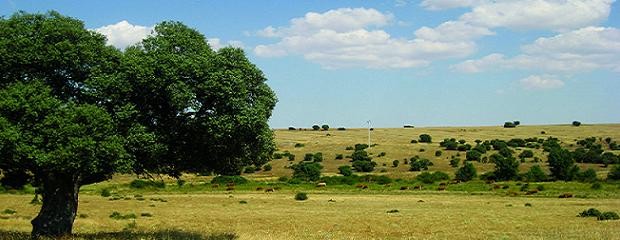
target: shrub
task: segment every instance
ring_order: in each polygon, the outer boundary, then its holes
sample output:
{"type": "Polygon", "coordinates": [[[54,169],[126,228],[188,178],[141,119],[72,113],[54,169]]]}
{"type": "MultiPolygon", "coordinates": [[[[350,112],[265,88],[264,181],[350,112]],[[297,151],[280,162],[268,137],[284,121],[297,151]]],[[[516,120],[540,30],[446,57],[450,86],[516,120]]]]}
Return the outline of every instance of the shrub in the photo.
{"type": "Polygon", "coordinates": [[[356,149],[352,146],[348,146],[344,149],[347,150],[353,150],[356,149]]]}
{"type": "Polygon", "coordinates": [[[395,168],[399,166],[400,161],[398,160],[393,160],[392,163],[393,167],[395,167],[395,168]]]}
{"type": "Polygon", "coordinates": [[[597,175],[595,170],[591,168],[587,169],[587,170],[580,172],[577,173],[577,180],[578,180],[582,182],[593,182],[597,181],[597,175]]]}
{"type": "Polygon", "coordinates": [[[461,181],[466,182],[471,180],[477,177],[477,172],[473,164],[469,162],[467,162],[462,166],[464,167],[459,168],[455,174],[455,179],[461,181]]]}
{"type": "Polygon", "coordinates": [[[289,162],[290,161],[294,161],[295,159],[295,155],[293,154],[289,154],[288,157],[289,162]]]}
{"type": "Polygon", "coordinates": [[[508,180],[512,180],[518,178],[518,172],[519,162],[512,157],[505,157],[497,154],[493,154],[492,157],[494,159],[495,167],[494,175],[496,180],[501,180],[499,181],[508,180]]]}
{"type": "Polygon", "coordinates": [[[416,177],[416,180],[420,181],[426,184],[431,184],[438,181],[449,180],[449,175],[445,173],[439,171],[432,173],[432,174],[428,172],[424,172],[420,174],[416,177]]]}
{"type": "Polygon", "coordinates": [[[274,152],[272,158],[275,159],[281,159],[283,158],[283,154],[278,152],[274,152]]]}
{"type": "Polygon", "coordinates": [[[306,181],[315,181],[319,179],[320,177],[322,167],[319,163],[309,162],[301,162],[303,163],[296,164],[291,167],[293,170],[293,178],[306,181]]]}
{"type": "Polygon", "coordinates": [[[436,150],[435,152],[435,156],[438,157],[440,157],[442,155],[442,151],[440,150],[436,150]]]}
{"type": "Polygon", "coordinates": [[[272,165],[268,164],[267,164],[263,166],[263,170],[266,171],[271,171],[272,169],[272,165]]]}
{"type": "Polygon", "coordinates": [[[533,165],[529,170],[529,171],[524,174],[524,179],[529,182],[539,182],[546,181],[547,177],[547,176],[543,170],[539,165],[533,165]]]}
{"type": "Polygon", "coordinates": [[[397,209],[392,209],[390,210],[389,210],[385,213],[397,213],[400,211],[397,209]]]}
{"type": "Polygon", "coordinates": [[[137,218],[136,214],[132,213],[126,214],[124,215],[118,212],[114,211],[109,217],[116,220],[134,219],[137,218]]]}
{"type": "Polygon", "coordinates": [[[354,149],[355,151],[359,151],[367,149],[370,146],[367,144],[355,144],[354,149]]]}
{"type": "Polygon", "coordinates": [[[549,168],[551,172],[551,176],[558,180],[562,180],[567,181],[573,180],[577,174],[579,170],[575,164],[570,152],[567,150],[559,148],[554,148],[550,150],[548,157],[549,168]]]}
{"type": "Polygon", "coordinates": [[[308,199],[307,193],[303,192],[299,192],[295,195],[294,199],[298,201],[303,201],[308,199]]]}
{"type": "Polygon", "coordinates": [[[377,157],[381,157],[386,156],[386,152],[383,152],[379,153],[377,157]]]}
{"type": "Polygon", "coordinates": [[[457,148],[458,151],[467,151],[471,149],[473,147],[469,144],[465,144],[463,145],[459,145],[457,148]]]}
{"type": "Polygon", "coordinates": [[[514,128],[517,126],[512,122],[505,122],[503,126],[505,128],[514,128]]]}
{"type": "Polygon", "coordinates": [[[476,150],[471,150],[466,152],[466,160],[471,161],[480,161],[482,155],[483,154],[476,150]]]}
{"type": "Polygon", "coordinates": [[[597,218],[597,220],[601,221],[606,220],[616,220],[620,219],[620,217],[616,212],[612,212],[611,211],[607,212],[604,212],[600,214],[597,218]]]}
{"type": "Polygon", "coordinates": [[[360,160],[356,161],[353,161],[352,165],[355,170],[355,171],[362,172],[371,172],[373,171],[375,166],[376,166],[376,162],[372,161],[360,160]]]}
{"type": "Polygon", "coordinates": [[[351,176],[353,173],[351,166],[345,165],[341,165],[343,166],[338,167],[339,173],[344,176],[351,176]]]}
{"type": "Polygon", "coordinates": [[[338,127],[337,130],[340,131],[344,131],[347,129],[344,127],[338,127]]]}
{"type": "Polygon", "coordinates": [[[410,171],[415,171],[428,170],[428,167],[433,165],[433,164],[430,160],[426,159],[417,159],[413,158],[411,159],[410,160],[410,171]]]}
{"type": "Polygon", "coordinates": [[[103,188],[100,195],[103,197],[109,197],[111,196],[111,192],[108,188],[104,188],[104,190],[103,188]]]}
{"type": "Polygon", "coordinates": [[[231,183],[236,185],[243,184],[247,183],[248,181],[247,179],[241,176],[215,176],[211,181],[212,184],[221,184],[221,185],[225,184],[229,184],[231,183]]]}
{"type": "Polygon", "coordinates": [[[573,121],[572,123],[572,127],[573,126],[577,127],[581,125],[581,122],[577,121],[573,121]]]}
{"type": "Polygon", "coordinates": [[[423,149],[419,149],[419,152],[425,152],[425,149],[421,148],[423,149]]]}
{"type": "Polygon", "coordinates": [[[329,129],[329,125],[325,124],[324,123],[321,127],[324,131],[328,131],[329,129]]]}
{"type": "Polygon", "coordinates": [[[287,128],[289,129],[287,130],[291,131],[296,130],[296,128],[292,126],[291,126],[287,128]]]}
{"type": "Polygon", "coordinates": [[[312,128],[315,132],[316,131],[320,130],[320,126],[315,124],[315,125],[312,126],[312,128]]]}
{"type": "Polygon", "coordinates": [[[313,153],[306,153],[304,156],[303,162],[304,161],[313,161],[314,155],[313,153]]]}
{"type": "Polygon", "coordinates": [[[132,188],[136,189],[153,188],[165,188],[165,183],[162,181],[145,180],[137,179],[136,179],[131,182],[130,181],[129,187],[132,188]]]}
{"type": "Polygon", "coordinates": [[[419,137],[419,142],[424,143],[431,143],[432,141],[432,137],[430,135],[426,134],[421,134],[419,137]]]}
{"type": "Polygon", "coordinates": [[[620,165],[615,165],[610,171],[608,174],[607,179],[610,180],[620,180],[620,165]]]}
{"type": "Polygon", "coordinates": [[[286,176],[282,176],[278,178],[278,181],[282,182],[286,182],[290,179],[286,176]]]}
{"type": "Polygon", "coordinates": [[[595,190],[599,190],[602,189],[602,184],[599,182],[595,182],[591,185],[591,189],[595,190]]]}
{"type": "Polygon", "coordinates": [[[521,153],[517,156],[522,159],[526,158],[530,158],[534,156],[534,155],[533,151],[529,150],[525,150],[521,152],[521,153]]]}
{"type": "Polygon", "coordinates": [[[417,141],[419,140],[413,139],[409,142],[415,144],[419,142],[417,141]]]}
{"type": "Polygon", "coordinates": [[[6,209],[1,212],[2,214],[11,215],[17,213],[17,211],[12,209],[8,209],[8,208],[6,209]]]}
{"type": "Polygon", "coordinates": [[[301,143],[297,143],[293,146],[296,148],[300,148],[305,146],[306,145],[301,143]]]}
{"type": "Polygon", "coordinates": [[[460,162],[461,162],[461,159],[459,158],[452,158],[450,161],[450,166],[452,166],[454,168],[458,167],[460,162]]]}
{"type": "Polygon", "coordinates": [[[254,166],[246,166],[244,170],[244,173],[252,173],[256,172],[256,167],[254,166]]]}
{"type": "Polygon", "coordinates": [[[363,150],[355,150],[351,156],[351,158],[353,162],[358,161],[371,161],[372,159],[373,158],[369,157],[367,152],[363,150]]]}
{"type": "Polygon", "coordinates": [[[321,162],[323,161],[323,157],[322,152],[318,152],[314,154],[313,157],[314,162],[321,162]]]}

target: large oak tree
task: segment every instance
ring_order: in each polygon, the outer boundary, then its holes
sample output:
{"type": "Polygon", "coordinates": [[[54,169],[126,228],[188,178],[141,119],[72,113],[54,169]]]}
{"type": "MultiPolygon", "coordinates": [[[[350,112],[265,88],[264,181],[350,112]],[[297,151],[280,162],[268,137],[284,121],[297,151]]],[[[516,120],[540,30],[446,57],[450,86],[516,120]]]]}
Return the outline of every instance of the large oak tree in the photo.
{"type": "Polygon", "coordinates": [[[226,48],[215,51],[210,48],[204,36],[178,22],[165,22],[156,26],[153,34],[138,44],[123,51],[105,45],[105,37],[86,29],[81,21],[52,12],[45,14],[29,14],[21,12],[7,18],[0,19],[0,167],[2,184],[16,188],[30,183],[38,188],[43,198],[41,210],[33,222],[33,236],[57,236],[71,233],[78,205],[78,193],[81,186],[106,180],[115,173],[132,171],[139,174],[162,173],[177,177],[186,172],[212,172],[230,175],[239,173],[243,166],[265,164],[274,150],[273,134],[266,123],[277,100],[261,71],[248,60],[241,49],[226,48]]]}

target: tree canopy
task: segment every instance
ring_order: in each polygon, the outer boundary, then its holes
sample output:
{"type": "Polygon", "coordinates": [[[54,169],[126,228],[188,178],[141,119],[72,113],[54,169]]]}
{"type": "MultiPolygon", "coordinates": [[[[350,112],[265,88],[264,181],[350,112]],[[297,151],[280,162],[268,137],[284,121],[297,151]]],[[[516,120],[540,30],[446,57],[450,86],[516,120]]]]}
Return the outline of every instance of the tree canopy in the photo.
{"type": "Polygon", "coordinates": [[[263,73],[245,57],[243,49],[225,48],[213,51],[202,34],[178,22],[164,22],[156,25],[154,32],[140,43],[128,48],[123,52],[108,45],[104,36],[86,29],[81,21],[53,12],[38,15],[19,12],[8,18],[0,18],[0,167],[2,184],[17,188],[29,182],[42,190],[43,203],[40,213],[33,221],[33,236],[45,235],[54,236],[70,233],[77,208],[77,197],[80,186],[109,179],[114,173],[132,171],[139,174],[166,174],[176,177],[185,172],[213,172],[226,175],[238,175],[243,167],[250,165],[260,166],[267,162],[274,151],[273,134],[266,123],[277,101],[272,90],[266,85],[263,73]]]}

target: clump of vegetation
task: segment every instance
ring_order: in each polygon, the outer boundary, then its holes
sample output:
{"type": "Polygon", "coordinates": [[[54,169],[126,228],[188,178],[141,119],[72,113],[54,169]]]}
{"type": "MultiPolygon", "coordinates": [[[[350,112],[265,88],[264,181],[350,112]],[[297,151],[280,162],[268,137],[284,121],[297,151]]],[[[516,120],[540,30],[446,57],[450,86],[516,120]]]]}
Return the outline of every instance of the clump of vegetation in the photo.
{"type": "Polygon", "coordinates": [[[104,190],[103,188],[100,195],[103,197],[109,197],[111,196],[111,192],[108,188],[104,188],[104,190]]]}
{"type": "Polygon", "coordinates": [[[136,214],[132,213],[126,214],[124,215],[118,212],[114,211],[109,217],[116,220],[120,220],[133,219],[137,218],[136,214]]]}
{"type": "Polygon", "coordinates": [[[609,212],[604,212],[600,214],[597,218],[597,220],[601,221],[608,220],[616,220],[620,219],[620,216],[615,212],[607,211],[609,212]]]}
{"type": "Polygon", "coordinates": [[[245,200],[241,200],[240,199],[239,204],[246,204],[249,203],[245,200]]]}
{"type": "Polygon", "coordinates": [[[392,162],[392,166],[395,168],[399,166],[400,162],[399,160],[393,160],[392,162]]]}
{"type": "Polygon", "coordinates": [[[148,212],[143,212],[139,215],[142,217],[152,217],[154,216],[150,213],[148,212]]]}
{"type": "Polygon", "coordinates": [[[336,154],[335,159],[338,160],[342,160],[344,158],[343,154],[336,154]]]}
{"type": "Polygon", "coordinates": [[[129,187],[135,189],[155,188],[165,188],[165,184],[163,181],[145,180],[140,179],[136,179],[131,182],[130,181],[129,187]]]}
{"type": "Polygon", "coordinates": [[[578,215],[580,217],[597,217],[602,214],[601,213],[598,209],[594,208],[590,208],[586,210],[585,210],[578,215]]]}
{"type": "Polygon", "coordinates": [[[315,132],[316,131],[320,130],[320,126],[315,124],[315,125],[312,126],[312,128],[315,132]]]}
{"type": "Polygon", "coordinates": [[[212,184],[229,184],[231,183],[236,185],[245,184],[249,181],[245,178],[241,176],[215,176],[211,181],[212,184]]]}
{"type": "Polygon", "coordinates": [[[254,166],[248,166],[244,168],[244,173],[249,174],[256,172],[256,167],[254,166]]]}
{"type": "Polygon", "coordinates": [[[323,168],[319,163],[311,162],[301,162],[303,163],[296,164],[291,167],[293,170],[293,178],[305,181],[315,181],[319,179],[320,177],[322,167],[323,168]]]}
{"type": "Polygon", "coordinates": [[[8,209],[4,209],[1,213],[3,214],[10,215],[17,213],[17,211],[12,209],[6,208],[8,209]]]}
{"type": "Polygon", "coordinates": [[[338,167],[339,173],[344,176],[351,176],[353,173],[351,166],[345,165],[338,167]]]}
{"type": "Polygon", "coordinates": [[[620,180],[620,165],[615,165],[610,171],[608,174],[607,179],[610,180],[620,180]]]}
{"type": "Polygon", "coordinates": [[[512,122],[505,122],[503,126],[505,128],[514,128],[518,125],[516,125],[512,122]]]}
{"type": "Polygon", "coordinates": [[[303,201],[308,199],[307,193],[303,192],[299,192],[295,195],[294,199],[298,201],[303,201]]]}
{"type": "Polygon", "coordinates": [[[471,180],[477,177],[477,173],[476,169],[472,163],[468,162],[467,162],[462,166],[464,167],[459,168],[455,174],[455,179],[461,181],[466,182],[471,180]]]}
{"type": "Polygon", "coordinates": [[[421,158],[412,157],[409,162],[410,164],[410,171],[417,171],[428,170],[428,167],[433,165],[433,164],[430,160],[423,158],[419,159],[421,158]]]}
{"type": "Polygon", "coordinates": [[[323,156],[322,152],[316,152],[318,153],[314,153],[313,157],[313,161],[316,162],[322,162],[323,160],[323,156]]]}
{"type": "Polygon", "coordinates": [[[327,131],[328,131],[330,127],[328,126],[330,125],[325,124],[324,123],[321,127],[322,130],[327,131]]]}
{"type": "Polygon", "coordinates": [[[293,146],[296,148],[300,148],[305,146],[305,144],[301,143],[297,143],[293,146]]]}
{"type": "Polygon", "coordinates": [[[418,141],[421,143],[431,143],[432,141],[432,137],[428,134],[421,134],[418,141]]]}
{"type": "Polygon", "coordinates": [[[457,168],[459,165],[461,161],[461,159],[459,158],[453,158],[451,159],[450,160],[450,166],[454,168],[457,168]]]}
{"type": "Polygon", "coordinates": [[[548,177],[547,176],[543,170],[539,165],[535,165],[531,167],[523,176],[524,180],[530,182],[539,182],[546,181],[548,177]]]}
{"type": "Polygon", "coordinates": [[[440,150],[436,150],[435,152],[435,156],[438,157],[440,157],[442,155],[442,151],[440,150]]]}
{"type": "Polygon", "coordinates": [[[263,170],[266,171],[271,171],[273,167],[272,166],[271,164],[267,164],[263,166],[263,170]]]}
{"type": "Polygon", "coordinates": [[[424,172],[420,174],[415,179],[426,184],[431,184],[435,182],[446,180],[450,179],[448,174],[445,173],[440,171],[433,172],[435,173],[424,172]]]}
{"type": "Polygon", "coordinates": [[[400,211],[397,209],[393,209],[386,211],[386,213],[397,213],[400,211]]]}
{"type": "Polygon", "coordinates": [[[579,121],[573,121],[572,123],[572,127],[573,126],[577,127],[581,125],[581,122],[579,121]]]}

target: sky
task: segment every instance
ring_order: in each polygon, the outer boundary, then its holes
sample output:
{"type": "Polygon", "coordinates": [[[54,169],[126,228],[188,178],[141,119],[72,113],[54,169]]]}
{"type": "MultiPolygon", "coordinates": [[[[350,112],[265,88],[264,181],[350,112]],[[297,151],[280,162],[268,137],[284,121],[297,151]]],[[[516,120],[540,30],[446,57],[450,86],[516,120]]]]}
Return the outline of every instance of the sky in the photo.
{"type": "Polygon", "coordinates": [[[272,128],[300,127],[308,128],[315,124],[350,128],[365,127],[369,119],[373,127],[432,126],[475,126],[502,125],[507,121],[519,120],[523,125],[554,124],[567,124],[575,120],[585,123],[620,123],[620,8],[614,0],[389,0],[382,1],[358,0],[332,0],[190,1],[134,0],[130,1],[0,0],[0,16],[8,17],[20,10],[32,13],[42,13],[52,10],[82,20],[87,28],[105,35],[109,44],[122,49],[139,41],[152,32],[153,26],[162,21],[180,21],[204,34],[214,50],[226,46],[240,47],[263,72],[279,99],[269,123],[272,128]]]}

